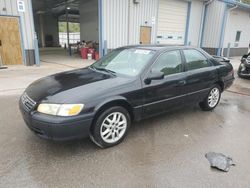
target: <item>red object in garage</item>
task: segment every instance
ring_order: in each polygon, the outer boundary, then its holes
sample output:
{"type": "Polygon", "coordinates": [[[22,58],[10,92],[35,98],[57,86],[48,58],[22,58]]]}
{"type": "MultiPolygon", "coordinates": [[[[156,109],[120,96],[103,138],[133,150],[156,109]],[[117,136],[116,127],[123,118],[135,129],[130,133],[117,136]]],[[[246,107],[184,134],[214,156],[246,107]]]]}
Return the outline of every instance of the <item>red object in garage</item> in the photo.
{"type": "Polygon", "coordinates": [[[97,52],[95,52],[95,60],[99,60],[99,53],[97,52]]]}
{"type": "Polygon", "coordinates": [[[95,49],[93,48],[88,48],[88,54],[92,54],[92,59],[94,59],[95,51],[95,49]]]}
{"type": "Polygon", "coordinates": [[[90,48],[81,48],[81,53],[82,59],[87,59],[88,49],[90,48]]]}

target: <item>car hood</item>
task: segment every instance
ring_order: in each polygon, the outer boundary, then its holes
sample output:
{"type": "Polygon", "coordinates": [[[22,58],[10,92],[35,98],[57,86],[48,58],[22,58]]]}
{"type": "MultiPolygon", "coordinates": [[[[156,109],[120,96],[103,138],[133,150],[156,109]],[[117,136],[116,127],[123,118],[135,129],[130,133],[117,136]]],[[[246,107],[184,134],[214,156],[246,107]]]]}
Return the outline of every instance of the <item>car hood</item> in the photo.
{"type": "Polygon", "coordinates": [[[130,79],[126,77],[121,77],[97,71],[92,70],[89,68],[82,68],[84,69],[79,69],[60,73],[43,78],[40,79],[32,83],[26,90],[27,95],[37,103],[41,102],[58,103],[70,103],[74,102],[75,103],[80,102],[84,99],[90,98],[94,98],[99,95],[103,94],[112,87],[112,89],[123,84],[126,84],[130,79]]]}

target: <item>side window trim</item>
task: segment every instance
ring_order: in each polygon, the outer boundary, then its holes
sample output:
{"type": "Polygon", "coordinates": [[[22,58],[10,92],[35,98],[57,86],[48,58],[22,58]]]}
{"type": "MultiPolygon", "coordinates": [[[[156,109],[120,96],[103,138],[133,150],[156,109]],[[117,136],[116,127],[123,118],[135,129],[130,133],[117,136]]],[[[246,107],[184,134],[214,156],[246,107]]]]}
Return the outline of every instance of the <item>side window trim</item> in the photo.
{"type": "Polygon", "coordinates": [[[184,55],[183,49],[180,50],[180,51],[183,64],[183,72],[187,72],[188,71],[187,68],[186,63],[187,65],[186,60],[186,59],[184,55]]]}
{"type": "Polygon", "coordinates": [[[182,64],[181,68],[181,72],[168,75],[164,75],[164,79],[170,76],[177,75],[185,72],[185,64],[183,60],[184,60],[182,56],[182,53],[180,49],[175,49],[171,50],[166,50],[160,53],[158,56],[151,65],[148,70],[146,74],[147,76],[148,74],[152,69],[154,65],[158,62],[158,60],[160,57],[161,56],[165,53],[175,51],[179,52],[181,59],[181,66],[182,64]]]}
{"type": "Polygon", "coordinates": [[[206,68],[214,66],[212,62],[211,63],[210,59],[207,58],[205,54],[204,54],[200,51],[194,48],[190,48],[188,49],[182,49],[181,52],[184,64],[185,73],[186,72],[193,71],[206,68]],[[186,57],[185,56],[184,51],[186,50],[194,50],[200,53],[207,61],[209,65],[208,67],[204,67],[196,69],[188,70],[186,57]]]}

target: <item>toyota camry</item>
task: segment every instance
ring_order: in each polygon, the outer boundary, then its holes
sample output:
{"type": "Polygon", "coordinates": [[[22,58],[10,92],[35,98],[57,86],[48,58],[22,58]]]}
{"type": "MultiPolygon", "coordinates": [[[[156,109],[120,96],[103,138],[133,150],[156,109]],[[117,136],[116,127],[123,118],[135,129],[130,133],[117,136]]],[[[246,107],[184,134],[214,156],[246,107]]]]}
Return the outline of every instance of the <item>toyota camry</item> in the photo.
{"type": "Polygon", "coordinates": [[[90,137],[94,143],[103,148],[113,146],[121,142],[125,137],[132,122],[137,121],[154,116],[184,105],[192,103],[196,103],[205,111],[212,110],[218,105],[223,91],[232,85],[234,78],[234,74],[232,66],[229,62],[223,62],[211,56],[204,51],[196,48],[181,46],[175,46],[140,45],[134,46],[121,47],[112,51],[102,58],[88,67],[56,74],[40,79],[29,85],[21,97],[19,104],[23,118],[30,130],[40,137],[55,140],[66,140],[77,139],[85,137],[90,137]]]}

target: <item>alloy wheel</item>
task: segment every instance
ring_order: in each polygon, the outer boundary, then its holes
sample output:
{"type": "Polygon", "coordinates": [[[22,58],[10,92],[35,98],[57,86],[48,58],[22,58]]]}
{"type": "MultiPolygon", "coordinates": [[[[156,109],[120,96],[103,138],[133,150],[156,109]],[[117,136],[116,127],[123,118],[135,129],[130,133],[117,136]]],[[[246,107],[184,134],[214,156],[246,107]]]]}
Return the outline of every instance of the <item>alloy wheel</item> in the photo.
{"type": "Polygon", "coordinates": [[[220,97],[220,93],[219,89],[215,87],[215,88],[212,89],[209,95],[208,100],[208,104],[210,108],[212,108],[216,106],[218,102],[220,97]]]}
{"type": "Polygon", "coordinates": [[[116,142],[122,138],[126,131],[127,127],[127,120],[124,114],[120,112],[114,112],[110,114],[103,120],[100,131],[101,138],[107,143],[109,143],[111,144],[116,142]]]}

